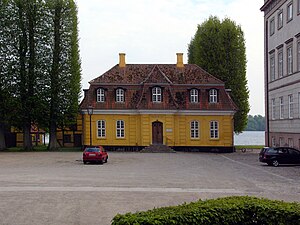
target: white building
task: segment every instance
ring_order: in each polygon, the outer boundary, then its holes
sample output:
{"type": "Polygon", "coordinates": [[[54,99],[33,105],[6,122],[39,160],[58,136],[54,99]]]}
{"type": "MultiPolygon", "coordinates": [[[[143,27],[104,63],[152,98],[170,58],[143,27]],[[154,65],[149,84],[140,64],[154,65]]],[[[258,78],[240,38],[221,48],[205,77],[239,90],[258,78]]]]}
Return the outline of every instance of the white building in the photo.
{"type": "Polygon", "coordinates": [[[266,146],[288,146],[300,149],[300,0],[265,0],[261,9],[264,13],[264,25],[265,29],[264,33],[265,51],[265,104],[266,126],[266,146]]]}

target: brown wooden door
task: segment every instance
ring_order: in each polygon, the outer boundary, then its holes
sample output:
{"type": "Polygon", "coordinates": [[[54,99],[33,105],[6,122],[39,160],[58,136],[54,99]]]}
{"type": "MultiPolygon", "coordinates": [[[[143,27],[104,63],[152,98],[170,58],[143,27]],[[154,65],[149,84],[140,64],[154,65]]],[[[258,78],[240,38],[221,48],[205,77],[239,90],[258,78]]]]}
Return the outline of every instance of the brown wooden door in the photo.
{"type": "Polygon", "coordinates": [[[163,124],[160,122],[153,122],[152,125],[152,144],[163,144],[163,124]]]}

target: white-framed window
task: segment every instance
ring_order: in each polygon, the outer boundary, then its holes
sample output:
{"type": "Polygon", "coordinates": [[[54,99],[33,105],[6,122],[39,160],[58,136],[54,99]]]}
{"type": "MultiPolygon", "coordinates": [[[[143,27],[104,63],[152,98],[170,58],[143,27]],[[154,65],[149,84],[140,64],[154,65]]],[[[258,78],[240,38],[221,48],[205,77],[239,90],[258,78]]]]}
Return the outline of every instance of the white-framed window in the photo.
{"type": "Polygon", "coordinates": [[[210,138],[213,139],[218,139],[219,137],[219,126],[218,121],[210,121],[210,138]]]}
{"type": "Polygon", "coordinates": [[[288,114],[290,119],[293,118],[293,95],[289,95],[288,98],[288,114]]]}
{"type": "Polygon", "coordinates": [[[283,77],[283,52],[282,50],[278,52],[278,76],[279,78],[283,77]]]}
{"type": "Polygon", "coordinates": [[[284,138],[283,137],[279,137],[279,146],[282,147],[284,146],[284,138]]]}
{"type": "Polygon", "coordinates": [[[124,102],[124,90],[122,88],[118,88],[116,91],[116,102],[124,102]]]}
{"type": "Polygon", "coordinates": [[[275,80],[275,57],[273,53],[270,57],[270,80],[273,81],[275,80]]]}
{"type": "Polygon", "coordinates": [[[273,120],[275,120],[276,116],[275,118],[275,107],[276,107],[275,103],[275,99],[273,98],[271,101],[271,107],[272,113],[271,111],[272,119],[273,120]]]}
{"type": "Polygon", "coordinates": [[[199,137],[199,122],[197,121],[191,121],[190,127],[191,131],[191,138],[194,139],[198,139],[199,137]]]}
{"type": "Polygon", "coordinates": [[[279,100],[280,104],[279,113],[279,118],[282,119],[284,118],[284,106],[283,97],[280,97],[279,100]]]}
{"type": "Polygon", "coordinates": [[[98,120],[97,123],[97,137],[102,138],[106,137],[106,124],[105,120],[98,120]]]}
{"type": "Polygon", "coordinates": [[[198,90],[196,89],[192,89],[190,92],[190,102],[193,103],[198,103],[198,90]]]}
{"type": "Polygon", "coordinates": [[[287,22],[291,21],[293,18],[293,2],[291,1],[287,6],[287,22]]]}
{"type": "Polygon", "coordinates": [[[276,142],[275,137],[272,136],[272,141],[271,139],[272,147],[274,147],[276,146],[276,142]]]}
{"type": "Polygon", "coordinates": [[[297,70],[300,71],[300,39],[297,44],[297,70]]]}
{"type": "Polygon", "coordinates": [[[116,137],[119,138],[124,138],[125,136],[125,122],[122,120],[117,120],[116,123],[116,137]]]}
{"type": "Polygon", "coordinates": [[[270,21],[270,36],[274,34],[275,32],[275,18],[273,17],[270,21]]]}
{"type": "Polygon", "coordinates": [[[281,10],[278,14],[278,21],[277,19],[278,25],[278,29],[280,29],[283,25],[283,11],[281,10]]]}
{"type": "Polygon", "coordinates": [[[293,59],[292,46],[289,46],[287,49],[287,74],[289,75],[293,73],[293,59]]]}
{"type": "Polygon", "coordinates": [[[98,88],[97,91],[97,102],[104,102],[105,100],[105,92],[103,88],[98,88]]]}
{"type": "Polygon", "coordinates": [[[153,88],[152,89],[152,101],[155,102],[162,102],[162,91],[160,87],[155,87],[153,88]]]}
{"type": "Polygon", "coordinates": [[[209,92],[209,102],[212,103],[217,103],[218,95],[218,91],[215,89],[211,89],[209,92]]]}
{"type": "Polygon", "coordinates": [[[294,147],[294,143],[292,138],[288,138],[288,146],[292,148],[294,147]]]}

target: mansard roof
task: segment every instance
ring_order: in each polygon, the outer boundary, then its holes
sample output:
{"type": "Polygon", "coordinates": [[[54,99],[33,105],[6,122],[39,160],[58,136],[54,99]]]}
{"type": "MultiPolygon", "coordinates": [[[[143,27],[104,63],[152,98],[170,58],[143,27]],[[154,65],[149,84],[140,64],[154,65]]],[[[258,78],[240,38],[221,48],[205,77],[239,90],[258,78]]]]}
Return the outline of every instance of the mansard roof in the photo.
{"type": "Polygon", "coordinates": [[[174,64],[127,64],[126,67],[121,67],[120,68],[118,64],[103,74],[89,82],[91,85],[96,84],[128,84],[135,85],[133,84],[156,83],[163,83],[176,85],[177,84],[209,84],[220,85],[224,84],[223,82],[202,69],[202,68],[194,64],[185,64],[183,68],[179,68],[174,64]]]}

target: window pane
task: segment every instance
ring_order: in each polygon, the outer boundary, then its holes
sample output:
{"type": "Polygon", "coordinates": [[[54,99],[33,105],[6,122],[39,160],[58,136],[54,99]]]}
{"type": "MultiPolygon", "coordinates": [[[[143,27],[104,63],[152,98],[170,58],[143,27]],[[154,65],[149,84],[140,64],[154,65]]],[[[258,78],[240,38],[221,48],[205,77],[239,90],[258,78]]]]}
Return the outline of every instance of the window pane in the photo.
{"type": "Polygon", "coordinates": [[[97,90],[97,102],[104,102],[105,98],[104,91],[104,89],[100,88],[98,89],[97,90]]]}

